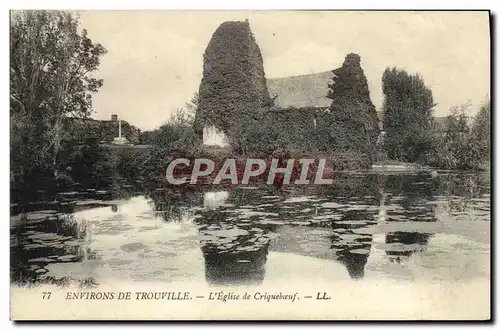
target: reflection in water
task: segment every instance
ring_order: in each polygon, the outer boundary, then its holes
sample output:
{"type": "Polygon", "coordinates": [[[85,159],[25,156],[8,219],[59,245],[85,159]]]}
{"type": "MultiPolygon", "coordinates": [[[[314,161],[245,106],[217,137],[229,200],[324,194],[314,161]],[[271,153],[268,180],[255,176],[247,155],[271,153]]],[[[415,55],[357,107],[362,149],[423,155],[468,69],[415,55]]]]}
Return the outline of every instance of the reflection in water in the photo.
{"type": "Polygon", "coordinates": [[[66,263],[83,262],[90,253],[84,244],[86,231],[86,223],[78,223],[73,220],[72,215],[64,214],[49,214],[42,212],[36,213],[24,214],[20,216],[11,231],[11,277],[22,282],[46,281],[51,282],[55,281],[63,283],[70,279],[65,277],[57,279],[45,275],[48,271],[47,266],[54,263],[66,263]]]}
{"type": "Polygon", "coordinates": [[[349,274],[353,279],[362,278],[364,275],[364,268],[367,262],[370,251],[372,240],[372,234],[356,234],[354,230],[358,228],[365,227],[367,224],[367,214],[365,213],[355,212],[357,213],[347,213],[342,220],[332,223],[335,233],[332,237],[332,247],[336,250],[338,260],[346,266],[349,274]]]}
{"type": "Polygon", "coordinates": [[[346,200],[339,196],[338,200],[346,205],[340,208],[342,216],[339,220],[332,222],[332,227],[336,233],[332,236],[332,247],[336,252],[337,260],[345,265],[351,278],[356,279],[364,278],[365,268],[369,257],[373,239],[373,234],[358,232],[357,229],[369,227],[375,223],[381,209],[378,203],[384,203],[383,201],[379,202],[379,192],[384,190],[379,177],[372,177],[368,179],[362,177],[358,177],[354,179],[344,179],[343,186],[343,194],[346,196],[353,196],[346,200]],[[360,185],[363,187],[363,195],[358,194],[360,185]]]}
{"type": "MultiPolygon", "coordinates": [[[[413,179],[406,177],[400,177],[396,181],[394,177],[389,176],[387,182],[388,188],[398,187],[402,193],[392,195],[388,202],[400,202],[400,207],[392,208],[386,221],[398,221],[427,222],[433,222],[437,221],[432,203],[434,200],[434,192],[436,189],[436,176],[431,175],[431,180],[421,175],[415,175],[413,179]]],[[[409,259],[412,254],[424,251],[429,239],[432,235],[429,233],[402,231],[388,232],[385,237],[386,249],[386,254],[391,262],[400,263],[409,259]]]]}
{"type": "Polygon", "coordinates": [[[425,247],[428,243],[431,234],[422,233],[414,232],[392,232],[388,234],[387,233],[385,242],[392,245],[392,247],[387,249],[386,253],[390,258],[391,261],[400,263],[404,260],[408,259],[412,254],[416,252],[420,252],[424,251],[425,247]]]}
{"type": "Polygon", "coordinates": [[[230,194],[226,191],[218,191],[216,192],[205,192],[204,195],[204,207],[210,209],[214,209],[221,206],[228,198],[230,194]]]}
{"type": "Polygon", "coordinates": [[[268,251],[268,245],[265,245],[260,248],[247,251],[221,251],[210,244],[205,244],[202,249],[205,260],[205,265],[206,279],[209,283],[222,285],[251,284],[260,284],[264,279],[265,271],[265,267],[268,251]]]}
{"type": "Polygon", "coordinates": [[[187,189],[180,188],[172,189],[158,188],[154,190],[147,190],[146,195],[149,199],[151,207],[155,215],[160,216],[165,222],[182,222],[191,215],[193,206],[199,206],[202,196],[190,187],[187,189]]]}
{"type": "MultiPolygon", "coordinates": [[[[151,280],[170,281],[199,276],[214,285],[243,284],[259,284],[264,280],[269,254],[277,252],[329,260],[343,264],[350,277],[357,280],[372,275],[374,270],[387,276],[396,276],[392,272],[412,256],[426,250],[427,258],[433,258],[435,253],[441,253],[438,259],[443,261],[450,253],[429,249],[435,239],[436,224],[446,224],[444,235],[467,236],[469,240],[476,240],[490,220],[490,189],[488,176],[468,173],[442,173],[434,177],[426,173],[390,175],[386,174],[343,173],[336,175],[333,186],[284,186],[279,189],[273,186],[230,186],[219,192],[208,186],[165,189],[158,187],[113,199],[114,193],[107,191],[80,191],[60,193],[55,202],[35,203],[14,206],[11,218],[11,273],[13,282],[48,282],[63,283],[73,279],[87,285],[122,277],[137,281],[151,280]]],[[[455,240],[449,239],[449,250],[456,254],[464,245],[452,245],[455,240]]],[[[455,260],[445,260],[452,265],[455,260]]]]}
{"type": "Polygon", "coordinates": [[[253,222],[251,217],[244,217],[246,209],[239,210],[242,212],[227,212],[224,206],[229,197],[229,193],[225,191],[205,192],[204,197],[204,205],[206,209],[197,214],[202,216],[197,218],[200,225],[199,231],[202,236],[201,243],[201,248],[205,262],[205,276],[207,281],[212,284],[222,284],[226,285],[237,284],[258,284],[263,282],[270,238],[266,236],[269,231],[263,226],[253,222]]]}
{"type": "Polygon", "coordinates": [[[222,226],[213,227],[213,225],[200,230],[207,240],[201,242],[201,248],[205,261],[205,272],[206,280],[212,284],[258,284],[263,281],[265,273],[265,268],[270,240],[263,237],[257,238],[252,232],[243,230],[230,226],[221,223],[222,226]],[[212,238],[217,237],[217,241],[212,238]]]}

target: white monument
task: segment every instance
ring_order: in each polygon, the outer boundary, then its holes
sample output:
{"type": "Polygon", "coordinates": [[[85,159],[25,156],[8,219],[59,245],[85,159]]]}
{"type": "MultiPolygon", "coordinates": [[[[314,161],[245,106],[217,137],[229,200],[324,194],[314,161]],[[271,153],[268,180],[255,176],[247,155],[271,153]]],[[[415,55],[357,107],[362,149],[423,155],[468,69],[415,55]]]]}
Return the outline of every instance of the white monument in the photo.
{"type": "Polygon", "coordinates": [[[215,127],[215,126],[211,125],[209,126],[205,126],[203,130],[203,144],[209,146],[214,146],[227,147],[228,145],[227,137],[223,131],[219,130],[215,127]]]}
{"type": "Polygon", "coordinates": [[[112,143],[118,145],[123,145],[130,144],[130,143],[125,136],[122,136],[121,123],[121,119],[118,119],[119,128],[118,133],[118,137],[116,137],[114,138],[112,143]]]}

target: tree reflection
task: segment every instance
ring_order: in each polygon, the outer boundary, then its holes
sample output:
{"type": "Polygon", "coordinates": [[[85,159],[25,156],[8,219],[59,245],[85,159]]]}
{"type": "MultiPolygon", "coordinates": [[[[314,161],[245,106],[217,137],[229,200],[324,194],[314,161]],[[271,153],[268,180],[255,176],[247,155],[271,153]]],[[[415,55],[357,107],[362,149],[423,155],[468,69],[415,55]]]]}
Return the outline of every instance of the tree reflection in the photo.
{"type": "Polygon", "coordinates": [[[336,234],[332,236],[332,248],[336,250],[337,260],[345,265],[351,278],[356,279],[362,278],[364,275],[364,269],[368,259],[372,241],[372,234],[359,234],[355,232],[356,229],[366,227],[368,223],[367,219],[373,218],[373,214],[369,214],[368,212],[349,212],[344,215],[341,221],[332,222],[332,226],[336,234]]]}
{"type": "MultiPolygon", "coordinates": [[[[388,177],[387,184],[388,189],[392,192],[392,199],[388,199],[392,206],[392,211],[388,213],[387,221],[435,222],[436,218],[434,212],[434,207],[428,203],[435,199],[436,191],[438,189],[437,182],[435,178],[426,173],[418,173],[414,175],[392,175],[388,177]]],[[[385,237],[386,249],[386,254],[391,262],[401,263],[406,260],[415,253],[424,251],[432,234],[428,233],[402,231],[388,232],[385,237]]]]}
{"type": "Polygon", "coordinates": [[[11,281],[23,283],[33,283],[42,281],[49,282],[55,282],[58,280],[67,280],[67,278],[57,279],[49,278],[45,276],[47,272],[46,266],[53,263],[82,262],[86,256],[93,256],[92,252],[81,242],[86,238],[87,230],[87,224],[76,222],[71,214],[48,214],[41,211],[37,214],[32,213],[20,215],[19,220],[15,222],[11,228],[11,254],[10,259],[11,281]]]}
{"type": "Polygon", "coordinates": [[[264,279],[270,240],[269,233],[273,230],[273,226],[259,224],[260,215],[252,216],[247,216],[241,213],[244,209],[239,213],[235,210],[228,210],[225,203],[231,203],[244,200],[250,208],[256,200],[251,198],[252,193],[244,192],[240,190],[233,190],[227,193],[206,192],[204,204],[206,208],[197,213],[196,221],[200,226],[199,231],[202,236],[201,241],[201,248],[205,262],[205,276],[208,283],[218,285],[260,284],[264,279]]]}
{"type": "Polygon", "coordinates": [[[202,192],[191,188],[173,188],[165,188],[149,189],[145,191],[145,195],[149,200],[152,210],[157,216],[168,222],[180,222],[187,218],[187,214],[191,214],[191,209],[195,206],[203,206],[203,196],[202,192]]]}

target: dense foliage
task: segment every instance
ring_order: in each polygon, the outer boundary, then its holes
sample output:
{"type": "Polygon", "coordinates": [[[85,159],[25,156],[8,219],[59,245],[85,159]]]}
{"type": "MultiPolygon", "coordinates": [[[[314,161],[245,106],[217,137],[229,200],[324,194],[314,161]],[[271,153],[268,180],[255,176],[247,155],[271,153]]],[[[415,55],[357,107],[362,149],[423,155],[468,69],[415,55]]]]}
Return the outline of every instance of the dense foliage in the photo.
{"type": "Polygon", "coordinates": [[[210,124],[223,131],[230,136],[235,145],[241,144],[239,140],[246,130],[245,123],[259,115],[264,108],[269,107],[271,100],[267,89],[261,52],[250,29],[248,21],[244,22],[225,22],[220,25],[211,38],[204,55],[203,77],[200,85],[198,111],[196,112],[195,129],[200,138],[205,124],[210,124]]]}
{"type": "Polygon", "coordinates": [[[489,162],[491,155],[491,105],[490,101],[485,101],[482,105],[479,110],[479,111],[475,117],[471,127],[471,142],[473,146],[473,153],[475,158],[480,161],[485,162],[489,162]]]}
{"type": "Polygon", "coordinates": [[[375,146],[379,134],[377,113],[371,100],[367,80],[361,67],[359,54],[348,54],[341,68],[333,70],[334,75],[333,82],[329,85],[330,90],[327,96],[333,100],[330,109],[330,116],[324,116],[325,125],[330,133],[323,141],[331,149],[342,151],[355,151],[363,153],[371,153],[375,146]]]}
{"type": "Polygon", "coordinates": [[[184,108],[178,109],[171,115],[168,121],[155,130],[141,132],[139,139],[139,144],[145,144],[172,150],[185,151],[194,150],[199,147],[200,142],[195,134],[194,127],[195,115],[198,104],[198,94],[195,93],[189,102],[185,104],[184,108]]]}
{"type": "Polygon", "coordinates": [[[433,136],[432,132],[433,120],[433,109],[434,105],[432,91],[426,86],[422,77],[418,74],[413,75],[408,73],[404,70],[395,68],[387,68],[383,74],[382,79],[382,87],[384,95],[383,112],[384,119],[383,124],[386,134],[384,141],[385,148],[390,159],[406,162],[422,162],[427,157],[432,145],[433,136]]]}
{"type": "Polygon", "coordinates": [[[432,150],[426,162],[432,166],[449,169],[484,169],[488,168],[490,160],[490,102],[485,102],[480,108],[476,115],[471,121],[466,114],[470,112],[471,105],[467,104],[453,108],[447,117],[443,127],[435,127],[434,132],[434,141],[432,150]]]}
{"type": "Polygon", "coordinates": [[[383,107],[384,116],[383,125],[386,132],[383,143],[389,159],[398,161],[419,163],[446,169],[484,169],[488,167],[490,156],[490,105],[489,101],[482,105],[474,118],[467,115],[474,112],[469,103],[452,108],[448,116],[442,120],[437,121],[433,115],[433,107],[435,106],[431,89],[425,85],[423,78],[419,74],[411,75],[404,70],[393,68],[387,68],[382,76],[383,90],[385,97],[383,107]]]}
{"type": "Polygon", "coordinates": [[[10,96],[11,148],[11,182],[15,185],[30,184],[34,178],[51,176],[57,179],[60,170],[65,168],[65,164],[58,163],[64,144],[64,122],[67,117],[87,118],[92,110],[92,93],[97,92],[104,82],[92,76],[92,72],[97,70],[102,56],[106,51],[104,47],[89,38],[85,29],[80,32],[78,16],[62,11],[17,11],[12,13],[10,32],[10,96]]]}
{"type": "MultiPolygon", "coordinates": [[[[75,144],[82,144],[89,138],[93,138],[102,143],[111,143],[118,135],[119,125],[118,121],[108,120],[98,120],[90,118],[70,118],[68,117],[63,119],[62,140],[65,141],[71,141],[75,144]]],[[[122,120],[121,125],[122,136],[126,137],[128,141],[134,144],[138,144],[141,133],[141,130],[126,121],[122,120]]]]}

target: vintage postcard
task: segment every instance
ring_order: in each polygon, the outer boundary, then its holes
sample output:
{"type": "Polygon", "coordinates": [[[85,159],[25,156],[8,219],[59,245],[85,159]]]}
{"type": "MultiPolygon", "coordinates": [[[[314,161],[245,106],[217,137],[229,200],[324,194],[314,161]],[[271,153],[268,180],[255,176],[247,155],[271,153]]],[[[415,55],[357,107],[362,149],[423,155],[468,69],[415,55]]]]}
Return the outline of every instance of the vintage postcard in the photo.
{"type": "Polygon", "coordinates": [[[490,13],[486,11],[106,11],[18,10],[10,12],[10,287],[12,320],[487,320],[491,319],[491,192],[490,13]]]}

